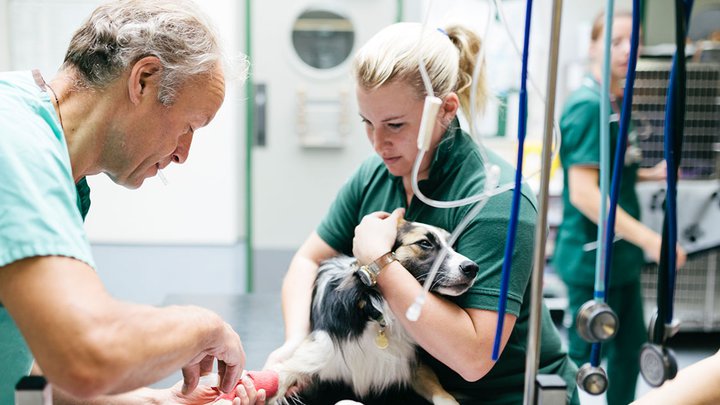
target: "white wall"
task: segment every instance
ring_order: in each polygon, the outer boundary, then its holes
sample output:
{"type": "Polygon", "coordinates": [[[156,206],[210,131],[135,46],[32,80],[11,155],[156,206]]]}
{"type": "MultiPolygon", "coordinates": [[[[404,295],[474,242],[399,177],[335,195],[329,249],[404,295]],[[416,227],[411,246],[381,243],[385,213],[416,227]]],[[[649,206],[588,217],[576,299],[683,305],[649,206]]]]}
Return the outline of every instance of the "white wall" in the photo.
{"type": "Polygon", "coordinates": [[[0,0],[0,71],[4,71],[10,68],[9,52],[8,23],[8,4],[7,0],[0,0]]]}
{"type": "MultiPolygon", "coordinates": [[[[188,161],[182,166],[171,165],[165,172],[170,184],[164,187],[158,178],[148,179],[142,189],[130,191],[116,185],[103,175],[88,178],[92,189],[93,206],[85,224],[92,242],[113,243],[208,244],[234,244],[243,236],[243,227],[241,191],[244,187],[244,90],[240,82],[228,82],[225,102],[211,124],[196,133],[188,161]]],[[[96,0],[64,0],[60,1],[26,0],[9,0],[11,69],[40,68],[46,78],[51,78],[62,61],[68,43],[74,31],[100,1],[96,0]]],[[[199,2],[215,23],[231,54],[238,54],[243,44],[243,29],[242,2],[230,0],[213,0],[199,2]]]]}

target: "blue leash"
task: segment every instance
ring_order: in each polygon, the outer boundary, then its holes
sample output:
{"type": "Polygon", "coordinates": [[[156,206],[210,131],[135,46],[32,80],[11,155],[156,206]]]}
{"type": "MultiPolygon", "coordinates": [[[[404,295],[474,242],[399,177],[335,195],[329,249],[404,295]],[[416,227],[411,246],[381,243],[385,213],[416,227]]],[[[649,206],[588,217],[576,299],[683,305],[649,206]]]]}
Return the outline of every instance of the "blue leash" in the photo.
{"type": "Polygon", "coordinates": [[[501,278],[501,286],[498,307],[498,318],[492,354],[492,360],[497,361],[500,354],[500,346],[506,310],[509,280],[512,263],[512,255],[514,248],[517,229],[522,182],[522,165],[526,132],[527,110],[527,78],[530,30],[532,7],[532,0],[527,0],[524,33],[524,37],[522,61],[521,80],[519,96],[518,151],[510,219],[506,241],[501,278]]]}

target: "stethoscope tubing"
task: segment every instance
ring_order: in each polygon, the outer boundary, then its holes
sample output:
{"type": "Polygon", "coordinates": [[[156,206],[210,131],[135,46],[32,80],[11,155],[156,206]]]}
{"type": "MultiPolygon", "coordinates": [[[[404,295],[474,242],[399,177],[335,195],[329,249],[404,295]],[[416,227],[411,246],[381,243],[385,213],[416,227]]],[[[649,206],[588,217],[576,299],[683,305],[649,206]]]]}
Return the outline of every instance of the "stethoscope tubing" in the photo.
{"type": "MultiPolygon", "coordinates": [[[[603,247],[605,299],[607,299],[611,269],[613,244],[618,200],[628,136],[633,96],[633,90],[635,79],[639,44],[640,8],[639,0],[633,0],[632,25],[630,44],[630,53],[628,61],[628,65],[619,125],[619,132],[617,137],[612,176],[609,205],[607,219],[605,226],[605,238],[603,247]]],[[[597,367],[600,363],[601,346],[599,342],[593,344],[591,352],[591,365],[597,367]]]]}
{"type": "Polygon", "coordinates": [[[527,111],[527,87],[528,65],[530,31],[532,12],[532,0],[527,0],[524,30],[524,37],[519,98],[518,145],[517,162],[515,176],[515,183],[513,191],[510,218],[504,253],[504,257],[501,278],[501,285],[498,306],[498,318],[492,354],[492,361],[498,361],[506,308],[510,274],[519,214],[520,197],[522,190],[522,166],[526,133],[527,111]]]}

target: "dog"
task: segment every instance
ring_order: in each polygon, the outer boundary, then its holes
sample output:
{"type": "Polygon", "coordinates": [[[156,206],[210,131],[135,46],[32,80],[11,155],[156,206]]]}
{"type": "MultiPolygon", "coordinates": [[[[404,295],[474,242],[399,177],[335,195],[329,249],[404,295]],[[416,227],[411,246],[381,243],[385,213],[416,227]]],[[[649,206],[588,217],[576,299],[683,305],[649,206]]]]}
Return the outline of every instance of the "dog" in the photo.
{"type": "MultiPolygon", "coordinates": [[[[340,382],[348,385],[361,400],[369,394],[378,395],[391,388],[411,388],[421,396],[434,404],[457,404],[456,400],[443,388],[433,371],[419,361],[416,344],[397,319],[378,290],[363,283],[356,273],[358,266],[354,257],[340,256],[321,262],[314,286],[311,308],[311,325],[312,331],[289,358],[273,367],[279,377],[279,391],[267,403],[272,404],[289,403],[284,393],[295,384],[305,387],[321,382],[340,382]]],[[[438,269],[430,291],[449,296],[459,296],[470,288],[478,272],[477,264],[448,247],[449,232],[427,224],[400,220],[393,250],[395,259],[421,283],[427,279],[435,259],[447,248],[447,254],[438,269]]]]}

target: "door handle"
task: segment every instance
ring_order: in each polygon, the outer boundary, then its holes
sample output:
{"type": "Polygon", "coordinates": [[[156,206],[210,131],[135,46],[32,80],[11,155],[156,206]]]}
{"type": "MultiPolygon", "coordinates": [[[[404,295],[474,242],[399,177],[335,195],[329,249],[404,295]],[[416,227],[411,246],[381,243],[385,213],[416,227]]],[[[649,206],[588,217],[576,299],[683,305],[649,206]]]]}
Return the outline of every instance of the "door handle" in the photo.
{"type": "Polygon", "coordinates": [[[265,147],[267,142],[266,123],[267,93],[266,84],[255,84],[254,109],[253,142],[253,146],[265,147]]]}

